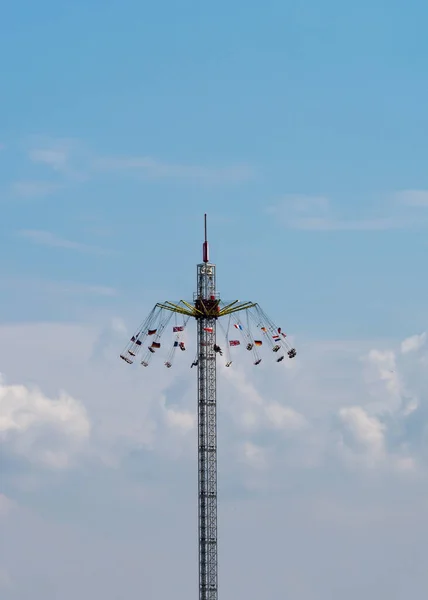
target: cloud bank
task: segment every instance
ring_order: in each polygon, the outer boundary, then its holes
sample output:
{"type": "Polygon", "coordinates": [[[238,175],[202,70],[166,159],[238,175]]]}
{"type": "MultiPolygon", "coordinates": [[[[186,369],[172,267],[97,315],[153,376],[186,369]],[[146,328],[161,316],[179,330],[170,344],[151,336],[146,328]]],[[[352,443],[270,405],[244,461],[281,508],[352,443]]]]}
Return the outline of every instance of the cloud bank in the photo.
{"type": "MultiPolygon", "coordinates": [[[[262,371],[245,362],[247,352],[238,354],[232,369],[219,365],[219,424],[220,568],[224,600],[244,594],[249,600],[277,597],[278,591],[301,600],[360,600],[362,592],[367,597],[399,600],[409,596],[420,597],[428,582],[423,550],[428,532],[425,501],[428,491],[426,334],[420,333],[396,342],[295,340],[299,356],[281,367],[267,361],[262,371]]],[[[159,360],[146,369],[128,369],[117,356],[128,329],[120,318],[105,326],[30,324],[1,327],[0,365],[9,378],[1,383],[2,444],[9,464],[3,479],[4,491],[0,498],[0,536],[9,542],[0,549],[4,600],[55,600],[60,592],[62,600],[88,600],[97,594],[112,600],[126,592],[149,595],[155,600],[174,594],[181,600],[197,594],[196,531],[196,385],[186,352],[168,372],[159,360]],[[68,340],[58,353],[57,339],[68,340]],[[24,343],[27,351],[15,360],[24,343]],[[18,472],[13,457],[21,461],[18,472]]]]}
{"type": "Polygon", "coordinates": [[[274,216],[287,228],[308,231],[379,231],[421,228],[428,226],[428,190],[406,190],[390,194],[366,206],[359,207],[356,217],[344,215],[339,203],[335,203],[329,198],[324,196],[286,195],[275,205],[268,207],[268,213],[274,216]]]}
{"type": "MultiPolygon", "coordinates": [[[[348,344],[346,364],[342,367],[335,361],[343,360],[343,343],[334,344],[322,359],[318,356],[317,343],[304,342],[295,363],[290,360],[282,370],[275,364],[267,364],[264,371],[255,371],[251,364],[235,362],[230,370],[219,364],[219,419],[224,422],[219,434],[225,439],[222,451],[237,458],[245,456],[246,464],[260,469],[262,463],[271,473],[284,459],[291,468],[327,468],[331,460],[345,468],[372,468],[419,470],[426,469],[423,432],[415,433],[410,424],[416,419],[423,419],[427,408],[426,390],[428,386],[426,332],[397,342],[394,348],[370,348],[369,343],[348,344]],[[348,373],[345,380],[338,377],[338,369],[348,373]],[[263,463],[260,457],[265,454],[271,457],[263,463]],[[335,380],[334,392],[328,389],[335,380]]],[[[93,332],[89,362],[79,360],[77,348],[73,362],[80,375],[78,385],[70,373],[61,384],[72,389],[53,400],[29,386],[1,384],[2,419],[0,428],[12,451],[31,460],[59,466],[70,463],[74,451],[85,443],[86,450],[113,464],[125,460],[128,453],[143,448],[156,455],[192,460],[194,451],[196,421],[194,371],[183,370],[186,365],[175,365],[166,378],[162,361],[146,370],[124,368],[116,356],[123,329],[115,323],[112,328],[99,333],[93,332]],[[51,448],[41,441],[50,432],[56,432],[55,445],[51,448]],[[104,352],[97,355],[101,343],[104,352]]],[[[49,364],[50,349],[46,348],[46,364],[49,364]]],[[[45,383],[52,377],[47,369],[45,383]]]]}
{"type": "Polygon", "coordinates": [[[87,441],[89,437],[91,427],[85,408],[81,403],[65,393],[54,399],[49,398],[36,388],[31,389],[23,385],[8,385],[0,375],[0,438],[5,447],[18,456],[32,463],[59,469],[68,467],[87,441]]]}

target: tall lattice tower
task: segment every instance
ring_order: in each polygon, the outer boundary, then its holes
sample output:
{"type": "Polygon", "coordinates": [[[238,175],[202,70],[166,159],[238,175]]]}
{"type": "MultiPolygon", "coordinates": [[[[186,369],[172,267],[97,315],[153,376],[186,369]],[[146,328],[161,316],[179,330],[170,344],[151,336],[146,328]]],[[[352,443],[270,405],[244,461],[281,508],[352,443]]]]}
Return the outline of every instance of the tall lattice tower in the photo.
{"type": "Polygon", "coordinates": [[[198,311],[197,322],[198,384],[198,451],[199,513],[199,591],[200,600],[217,600],[218,594],[217,523],[217,408],[216,385],[216,322],[218,317],[219,301],[216,285],[216,267],[209,262],[209,249],[207,237],[207,225],[205,216],[205,240],[203,246],[203,262],[197,266],[197,291],[194,298],[196,311],[198,311]]]}
{"type": "Polygon", "coordinates": [[[192,302],[182,300],[176,303],[168,301],[156,304],[149,315],[132,337],[120,356],[125,362],[132,364],[138,355],[143,352],[142,366],[148,367],[152,358],[161,347],[161,338],[173,316],[175,321],[172,327],[173,338],[171,347],[164,363],[167,368],[171,368],[177,350],[186,351],[184,338],[190,318],[197,323],[197,351],[191,367],[197,367],[198,379],[198,488],[199,544],[199,600],[218,600],[217,499],[217,391],[216,387],[217,359],[225,354],[225,366],[230,367],[233,361],[231,352],[243,343],[247,351],[251,352],[255,367],[262,362],[260,351],[263,344],[273,352],[276,362],[282,362],[286,355],[290,358],[296,357],[296,350],[290,345],[286,334],[270,320],[257,303],[236,301],[224,303],[216,289],[216,266],[209,261],[209,249],[207,237],[207,215],[204,219],[205,235],[203,246],[203,262],[197,265],[197,289],[192,302]],[[224,353],[217,337],[218,324],[226,344],[224,353]],[[240,339],[231,339],[230,328],[235,333],[240,339]],[[221,319],[227,317],[227,328],[222,326],[221,319]],[[243,321],[239,316],[243,314],[247,317],[243,321]]]}

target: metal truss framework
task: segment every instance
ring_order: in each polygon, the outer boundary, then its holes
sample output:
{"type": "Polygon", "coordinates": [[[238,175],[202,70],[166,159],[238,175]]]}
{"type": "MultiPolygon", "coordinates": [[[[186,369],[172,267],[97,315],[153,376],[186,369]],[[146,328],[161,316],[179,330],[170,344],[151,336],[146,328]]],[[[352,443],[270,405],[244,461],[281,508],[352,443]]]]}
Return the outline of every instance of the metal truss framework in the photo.
{"type": "Polygon", "coordinates": [[[197,291],[194,296],[194,305],[182,300],[178,303],[169,302],[159,303],[156,306],[173,312],[195,318],[197,322],[198,391],[198,475],[199,553],[199,600],[218,600],[218,559],[217,536],[217,408],[216,385],[216,324],[218,318],[255,307],[256,303],[234,301],[222,307],[216,287],[216,266],[205,261],[197,266],[197,291]]]}
{"type": "MultiPolygon", "coordinates": [[[[217,600],[218,596],[217,518],[217,426],[216,383],[216,317],[210,316],[203,316],[197,319],[198,351],[198,433],[199,513],[199,600],[217,600]]],[[[195,300],[195,305],[215,306],[217,299],[215,269],[214,265],[205,263],[198,265],[197,278],[197,292],[195,300]]]]}
{"type": "MultiPolygon", "coordinates": [[[[175,303],[168,301],[156,304],[149,316],[132,338],[121,357],[130,365],[149,335],[153,341],[141,363],[146,368],[151,357],[160,346],[160,338],[173,313],[182,314],[185,318],[185,324],[191,317],[197,321],[197,360],[191,366],[198,366],[198,518],[199,540],[199,600],[218,600],[217,500],[217,416],[216,363],[217,355],[223,353],[216,340],[216,332],[217,320],[222,317],[247,310],[247,317],[252,311],[248,309],[255,308],[257,315],[257,325],[266,337],[268,347],[276,354],[283,343],[290,359],[296,355],[295,349],[289,346],[285,334],[281,332],[260,308],[257,303],[236,300],[228,303],[223,303],[216,289],[216,266],[209,262],[205,214],[205,241],[203,247],[203,262],[197,265],[197,290],[193,298],[193,304],[183,300],[175,303]],[[163,308],[171,313],[165,321],[159,316],[163,308]]],[[[248,330],[245,336],[248,350],[254,351],[255,365],[260,363],[255,347],[262,344],[262,340],[256,341],[248,335],[248,330]]],[[[240,330],[244,329],[237,316],[235,326],[240,330]]],[[[172,329],[178,332],[184,330],[184,326],[172,329]]],[[[276,362],[281,362],[285,356],[280,356],[276,362]]],[[[173,347],[179,346],[178,338],[173,347]]],[[[164,365],[171,367],[169,360],[164,365]]],[[[229,344],[227,333],[225,341],[229,344]]]]}
{"type": "Polygon", "coordinates": [[[217,566],[217,437],[216,374],[216,354],[214,350],[216,335],[216,320],[203,318],[198,321],[198,462],[199,484],[199,600],[217,600],[218,583],[217,566]]]}
{"type": "Polygon", "coordinates": [[[194,305],[182,300],[178,303],[169,302],[159,303],[156,306],[173,312],[195,318],[197,323],[198,393],[198,488],[199,542],[199,600],[218,600],[218,559],[217,536],[217,408],[216,385],[216,356],[219,349],[216,343],[216,324],[218,318],[254,307],[256,303],[235,301],[221,306],[218,292],[216,290],[216,266],[207,261],[197,266],[197,291],[194,296],[194,305]]]}
{"type": "MultiPolygon", "coordinates": [[[[237,312],[255,307],[257,303],[247,302],[240,303],[238,299],[222,307],[217,302],[215,307],[212,307],[210,300],[197,298],[199,302],[197,306],[193,306],[189,303],[183,300],[177,303],[166,301],[163,303],[156,304],[157,307],[176,313],[181,314],[198,319],[198,318],[215,316],[217,318],[232,314],[237,312]]],[[[214,265],[209,265],[210,267],[214,267],[214,265]]]]}

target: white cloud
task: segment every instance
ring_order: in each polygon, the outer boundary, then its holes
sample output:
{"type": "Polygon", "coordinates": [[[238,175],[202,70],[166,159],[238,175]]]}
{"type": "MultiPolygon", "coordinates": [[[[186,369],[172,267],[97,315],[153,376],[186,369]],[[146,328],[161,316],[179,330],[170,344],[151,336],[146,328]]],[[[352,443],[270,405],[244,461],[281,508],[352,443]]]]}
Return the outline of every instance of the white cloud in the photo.
{"type": "Polygon", "coordinates": [[[428,190],[404,190],[396,194],[396,199],[401,203],[408,206],[415,207],[428,207],[428,190]]]}
{"type": "Polygon", "coordinates": [[[238,164],[227,166],[213,166],[167,162],[148,156],[98,156],[89,150],[79,140],[67,139],[43,139],[33,141],[33,146],[28,153],[29,158],[32,162],[49,167],[58,173],[68,178],[83,181],[102,172],[136,173],[140,176],[156,180],[167,179],[207,183],[239,183],[253,179],[255,174],[254,170],[251,166],[244,164],[238,164]]]}
{"type": "MultiPolygon", "coordinates": [[[[286,593],[307,600],[335,600],[345,596],[357,600],[363,588],[383,598],[408,575],[404,593],[421,598],[428,583],[423,552],[427,531],[426,508],[428,458],[423,444],[427,419],[427,369],[419,361],[425,349],[402,355],[400,341],[308,341],[296,339],[297,358],[286,363],[262,361],[263,369],[253,366],[246,352],[237,352],[230,370],[219,364],[219,514],[221,582],[233,598],[241,588],[250,600],[286,593]],[[408,547],[414,548],[411,569],[406,570],[408,547]],[[408,396],[419,401],[408,414],[408,396]],[[249,428],[244,413],[252,414],[253,424],[249,428]],[[309,569],[312,581],[301,585],[309,569]],[[390,380],[390,366],[398,376],[390,380]]],[[[14,380],[36,381],[47,398],[55,398],[55,390],[64,387],[72,398],[80,398],[91,417],[91,434],[72,455],[75,465],[82,451],[104,459],[104,464],[84,460],[82,471],[48,473],[53,480],[42,479],[35,462],[30,463],[32,476],[40,482],[37,488],[22,488],[5,472],[8,498],[18,494],[33,510],[15,507],[1,520],[1,539],[14,539],[14,544],[0,550],[0,560],[16,586],[17,599],[54,600],[60,592],[62,600],[87,599],[99,592],[108,600],[119,597],[124,588],[154,590],[153,598],[169,596],[179,580],[182,599],[191,595],[197,570],[194,530],[197,517],[195,369],[189,369],[192,339],[188,339],[189,352],[180,353],[172,369],[167,370],[158,354],[149,369],[131,368],[117,358],[129,330],[118,316],[108,325],[21,324],[0,327],[0,363],[14,380]],[[165,567],[175,578],[160,577],[165,567]],[[141,560],[147,565],[142,575],[141,560]]],[[[67,435],[54,418],[48,446],[54,453],[59,448],[71,452],[67,435]]],[[[13,431],[24,447],[30,447],[32,426],[13,431]]]]}
{"type": "Polygon", "coordinates": [[[45,289],[64,294],[88,294],[100,296],[111,297],[116,296],[118,292],[116,289],[109,286],[95,285],[81,284],[74,282],[60,282],[56,283],[52,282],[45,282],[45,289]]]}
{"type": "Polygon", "coordinates": [[[43,181],[19,181],[12,184],[11,189],[13,194],[20,197],[27,198],[32,198],[43,197],[49,195],[58,190],[60,186],[51,182],[43,181]]]}
{"type": "Polygon", "coordinates": [[[68,249],[88,253],[92,253],[104,255],[109,253],[107,250],[94,246],[60,237],[53,233],[48,231],[36,230],[21,230],[17,233],[22,237],[23,237],[37,244],[50,247],[68,249]]]}
{"type": "Polygon", "coordinates": [[[103,157],[97,158],[94,162],[95,169],[111,171],[120,171],[125,172],[135,171],[146,177],[154,179],[178,179],[198,181],[204,181],[212,183],[219,182],[237,182],[246,181],[253,178],[254,173],[253,169],[246,165],[240,165],[224,167],[209,167],[200,165],[165,163],[150,157],[140,157],[103,157]]]}
{"type": "Polygon", "coordinates": [[[413,352],[417,352],[422,349],[422,347],[426,344],[427,340],[427,334],[425,331],[423,334],[417,335],[412,336],[404,340],[401,345],[401,353],[406,354],[413,352]]]}
{"type": "Polygon", "coordinates": [[[298,411],[277,401],[272,401],[256,388],[245,368],[236,365],[234,369],[222,369],[223,374],[227,379],[229,385],[226,402],[227,410],[235,421],[239,428],[250,433],[263,429],[273,429],[288,432],[298,431],[306,427],[306,420],[298,411]]]}
{"type": "Polygon", "coordinates": [[[409,472],[413,473],[417,468],[417,465],[415,459],[411,457],[401,457],[397,458],[395,466],[400,471],[409,472]]]}
{"type": "Polygon", "coordinates": [[[13,501],[4,494],[0,492],[0,517],[8,515],[10,512],[14,507],[15,506],[13,501]]]}
{"type": "Polygon", "coordinates": [[[113,287],[101,285],[85,284],[77,282],[67,281],[51,281],[38,278],[28,277],[7,277],[0,279],[0,289],[22,294],[30,294],[33,299],[37,293],[45,297],[48,295],[73,296],[84,296],[91,295],[105,297],[114,297],[118,295],[118,291],[113,287]]]}
{"type": "Polygon", "coordinates": [[[47,165],[58,171],[62,171],[66,168],[69,156],[69,153],[66,147],[59,147],[55,149],[36,149],[30,150],[29,155],[30,159],[34,162],[42,163],[47,165]]]}
{"type": "Polygon", "coordinates": [[[369,408],[375,414],[389,415],[397,419],[401,419],[410,415],[420,408],[424,394],[421,390],[424,380],[428,383],[428,379],[424,363],[424,356],[422,352],[426,338],[424,333],[419,335],[412,336],[406,339],[393,350],[371,350],[365,358],[365,380],[370,396],[369,408]],[[410,353],[415,355],[409,363],[407,359],[410,353]]]}
{"type": "Polygon", "coordinates": [[[321,196],[285,195],[277,205],[268,207],[268,212],[276,217],[288,228],[304,230],[325,231],[379,231],[423,227],[428,225],[427,213],[416,210],[427,205],[428,192],[421,190],[392,194],[381,202],[376,202],[359,217],[344,217],[341,213],[339,203],[335,204],[328,198],[321,196]]]}
{"type": "MultiPolygon", "coordinates": [[[[342,342],[335,345],[330,343],[328,351],[320,355],[317,343],[303,345],[296,359],[285,366],[263,362],[263,371],[250,364],[245,366],[246,353],[238,353],[231,369],[219,364],[219,418],[222,424],[218,434],[224,436],[220,452],[232,451],[237,439],[268,451],[270,464],[281,463],[286,468],[325,468],[334,454],[348,462],[354,454],[360,465],[381,468],[409,464],[413,459],[421,469],[425,469],[425,457],[418,445],[414,444],[407,429],[409,420],[424,414],[423,386],[425,371],[421,361],[412,361],[411,365],[402,362],[399,342],[396,348],[370,348],[370,342],[354,344],[342,342]],[[343,440],[342,446],[337,446],[337,434],[343,440]],[[340,369],[341,379],[332,375],[340,369]]],[[[189,355],[180,353],[172,370],[166,371],[162,361],[155,358],[149,369],[131,368],[117,358],[127,336],[123,320],[117,318],[102,332],[87,330],[84,336],[74,327],[64,329],[52,324],[50,335],[46,326],[2,329],[2,338],[9,351],[3,357],[5,367],[15,378],[19,373],[42,386],[64,387],[72,397],[81,397],[92,417],[93,424],[89,452],[111,465],[120,465],[134,449],[145,449],[154,456],[193,459],[196,446],[195,370],[188,369],[189,355]],[[34,355],[33,346],[43,358],[17,371],[13,358],[20,350],[24,335],[28,356],[34,355]],[[59,356],[56,351],[58,338],[68,340],[59,356]],[[40,354],[39,341],[43,339],[43,353],[40,354]]],[[[23,441],[27,434],[21,419],[19,431],[23,441]]],[[[190,350],[193,341],[191,336],[186,344],[190,350]]],[[[35,418],[33,413],[24,413],[25,418],[35,418]]]]}
{"type": "Polygon", "coordinates": [[[307,423],[304,417],[292,408],[282,405],[277,402],[271,402],[266,405],[265,412],[269,420],[275,428],[285,430],[300,430],[306,427],[307,423]]]}
{"type": "Polygon", "coordinates": [[[177,410],[173,408],[166,408],[166,420],[168,425],[173,428],[176,428],[184,433],[187,433],[195,428],[196,424],[196,416],[192,413],[188,411],[183,411],[177,410]]]}
{"type": "Polygon", "coordinates": [[[385,427],[377,418],[369,416],[361,406],[356,406],[339,409],[339,416],[343,424],[343,441],[345,445],[349,445],[355,452],[353,456],[362,456],[369,467],[376,466],[385,459],[386,452],[385,447],[385,436],[384,438],[385,427]]]}
{"type": "Polygon", "coordinates": [[[268,458],[266,449],[263,448],[249,441],[242,444],[238,455],[240,460],[245,463],[249,466],[256,469],[266,469],[268,465],[268,458]]]}
{"type": "Polygon", "coordinates": [[[400,395],[402,391],[402,385],[397,370],[395,353],[391,350],[383,351],[372,349],[368,354],[366,358],[366,363],[369,367],[369,383],[374,383],[378,382],[382,385],[384,385],[387,391],[391,396],[400,398],[400,395]]]}
{"type": "Polygon", "coordinates": [[[71,464],[74,454],[78,452],[87,441],[89,437],[91,426],[85,409],[80,402],[63,392],[55,399],[50,399],[36,388],[31,389],[23,385],[8,385],[0,378],[0,436],[6,447],[16,454],[32,462],[54,468],[66,468],[71,464]]]}
{"type": "Polygon", "coordinates": [[[90,156],[82,144],[77,140],[69,138],[48,138],[50,137],[30,140],[31,147],[28,151],[28,157],[32,162],[49,168],[65,178],[78,181],[83,181],[87,178],[88,164],[90,156]]]}

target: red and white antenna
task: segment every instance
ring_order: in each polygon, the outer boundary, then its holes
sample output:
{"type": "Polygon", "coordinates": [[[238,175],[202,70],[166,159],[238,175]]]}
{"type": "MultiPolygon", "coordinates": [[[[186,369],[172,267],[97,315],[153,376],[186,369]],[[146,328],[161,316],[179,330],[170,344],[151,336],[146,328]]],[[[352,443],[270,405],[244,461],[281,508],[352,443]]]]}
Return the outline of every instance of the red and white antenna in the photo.
{"type": "Polygon", "coordinates": [[[203,262],[208,263],[209,261],[209,247],[207,237],[207,214],[205,214],[204,217],[204,221],[205,239],[203,245],[203,262]]]}

